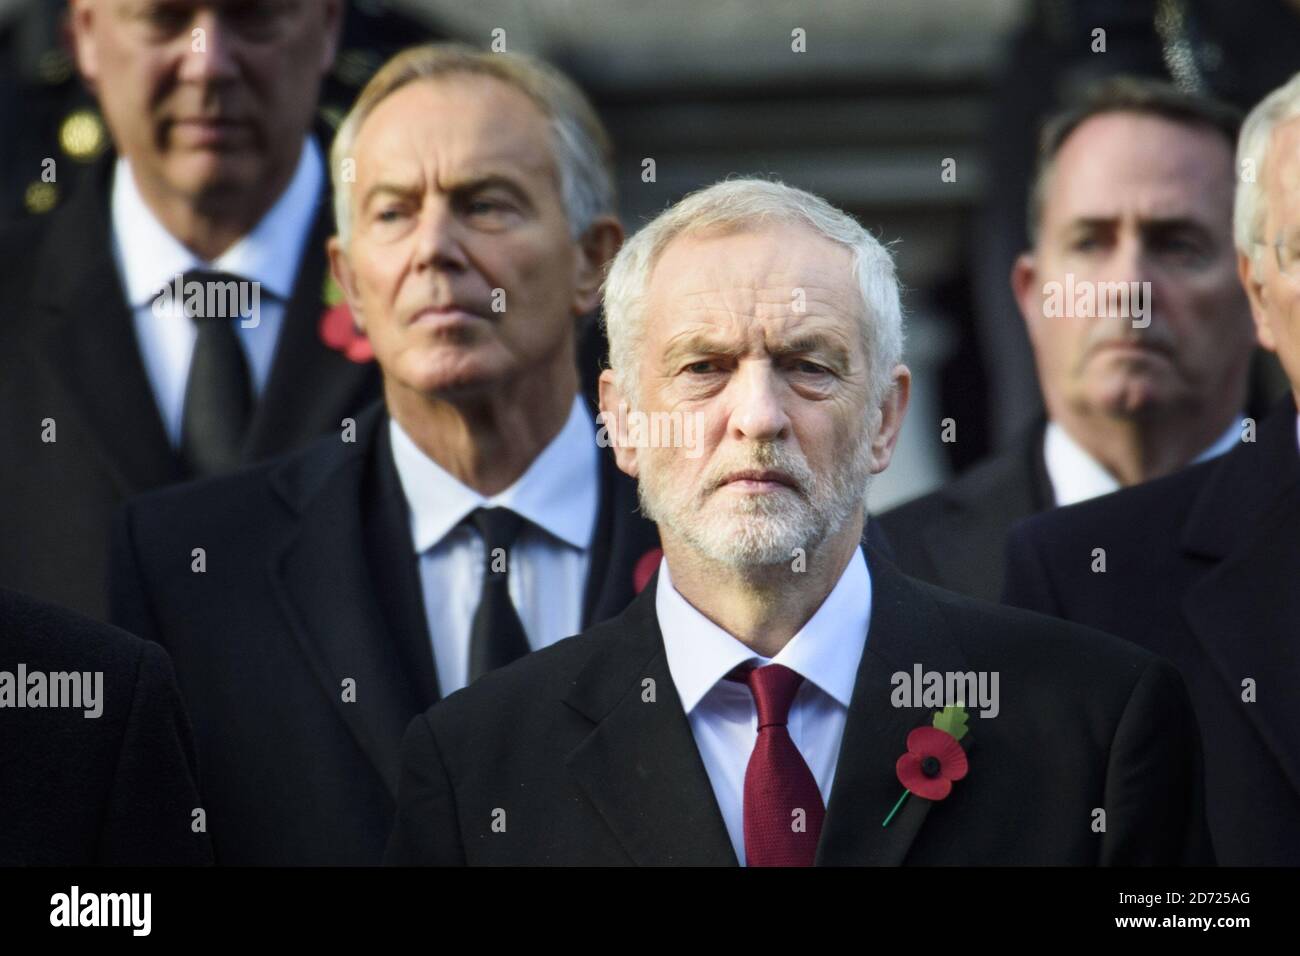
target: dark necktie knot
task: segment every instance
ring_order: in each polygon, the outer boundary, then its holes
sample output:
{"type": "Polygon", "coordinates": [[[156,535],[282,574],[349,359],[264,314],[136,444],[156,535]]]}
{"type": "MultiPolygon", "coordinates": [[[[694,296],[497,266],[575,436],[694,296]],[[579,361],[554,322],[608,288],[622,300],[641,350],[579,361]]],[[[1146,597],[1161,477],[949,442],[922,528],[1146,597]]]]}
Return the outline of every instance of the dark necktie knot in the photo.
{"type": "Polygon", "coordinates": [[[521,531],[525,522],[521,516],[507,508],[501,507],[477,508],[468,518],[484,541],[488,562],[490,566],[493,553],[499,549],[507,551],[513,546],[521,531]]]}
{"type": "Polygon", "coordinates": [[[186,307],[186,313],[202,326],[205,320],[226,320],[245,317],[243,304],[250,301],[250,294],[243,286],[248,280],[232,273],[207,269],[194,269],[182,274],[182,302],[186,307]],[[190,309],[189,304],[195,291],[199,291],[202,296],[200,308],[190,309]]]}

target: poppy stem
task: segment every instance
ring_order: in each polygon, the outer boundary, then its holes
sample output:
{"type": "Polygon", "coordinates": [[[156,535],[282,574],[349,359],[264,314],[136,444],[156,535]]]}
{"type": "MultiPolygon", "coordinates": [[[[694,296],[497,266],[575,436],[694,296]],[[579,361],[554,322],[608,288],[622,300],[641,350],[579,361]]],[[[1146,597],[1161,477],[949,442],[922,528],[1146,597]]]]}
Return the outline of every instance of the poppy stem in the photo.
{"type": "Polygon", "coordinates": [[[887,826],[910,794],[910,791],[905,789],[904,792],[882,824],[882,828],[887,826]]]}

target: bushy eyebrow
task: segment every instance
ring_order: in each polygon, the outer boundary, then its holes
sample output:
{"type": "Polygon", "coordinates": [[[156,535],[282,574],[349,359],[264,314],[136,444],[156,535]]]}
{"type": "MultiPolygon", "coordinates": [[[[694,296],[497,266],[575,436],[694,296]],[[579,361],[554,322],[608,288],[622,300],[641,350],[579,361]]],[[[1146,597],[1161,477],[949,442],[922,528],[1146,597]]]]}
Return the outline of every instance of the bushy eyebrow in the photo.
{"type": "MultiPolygon", "coordinates": [[[[1173,231],[1180,229],[1192,229],[1206,233],[1210,232],[1204,222],[1189,216],[1171,216],[1143,218],[1139,220],[1139,228],[1144,232],[1173,231]]],[[[1109,229],[1115,227],[1119,221],[1119,217],[1088,216],[1076,218],[1065,223],[1062,230],[1067,233],[1079,230],[1109,229]]]]}
{"type": "Polygon", "coordinates": [[[361,204],[362,209],[367,209],[374,199],[381,195],[390,195],[400,199],[409,199],[418,193],[418,189],[414,185],[388,182],[380,182],[371,186],[366,192],[361,204]]]}
{"type": "MultiPolygon", "coordinates": [[[[531,200],[523,189],[515,182],[508,177],[498,174],[489,174],[461,182],[452,187],[451,192],[453,196],[463,197],[472,195],[486,189],[498,188],[510,193],[519,202],[531,206],[531,200]]],[[[365,209],[379,195],[390,195],[400,199],[410,199],[419,195],[421,191],[417,185],[381,181],[368,188],[362,200],[361,208],[365,209]]]]}
{"type": "MultiPolygon", "coordinates": [[[[684,336],[672,344],[664,353],[664,364],[672,365],[689,355],[705,355],[732,358],[741,357],[747,350],[745,346],[732,342],[723,342],[713,339],[706,332],[684,336]]],[[[770,346],[769,351],[774,357],[781,358],[820,352],[825,353],[832,362],[843,368],[848,367],[850,360],[847,350],[839,343],[825,335],[803,334],[770,346]]]]}

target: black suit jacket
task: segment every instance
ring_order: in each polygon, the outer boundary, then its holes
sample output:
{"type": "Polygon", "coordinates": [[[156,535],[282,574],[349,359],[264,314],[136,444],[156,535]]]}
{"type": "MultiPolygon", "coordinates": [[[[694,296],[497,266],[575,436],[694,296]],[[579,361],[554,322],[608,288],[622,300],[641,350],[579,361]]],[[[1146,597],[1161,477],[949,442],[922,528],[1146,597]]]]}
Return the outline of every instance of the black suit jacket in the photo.
{"type": "MultiPolygon", "coordinates": [[[[113,260],[109,200],[113,155],[87,177],[84,188],[47,219],[13,228],[0,237],[4,277],[0,282],[0,452],[7,463],[0,471],[0,584],[103,618],[106,614],[105,591],[107,536],[114,510],[129,495],[182,479],[182,469],[167,437],[139,351],[130,310],[113,260]],[[42,441],[43,421],[55,420],[57,442],[42,441]]],[[[254,414],[243,459],[248,463],[303,446],[358,411],[379,396],[379,377],[373,363],[357,364],[323,344],[318,334],[326,265],[324,244],[333,227],[325,191],[307,244],[285,315],[271,372],[254,414]]]]}
{"type": "Polygon", "coordinates": [[[117,629],[0,588],[0,669],[16,681],[22,663],[28,675],[38,672],[101,672],[100,717],[85,717],[86,708],[0,708],[0,866],[39,865],[183,865],[211,863],[211,845],[202,827],[195,833],[193,811],[202,806],[196,783],[196,762],[190,726],[180,702],[170,661],[161,648],[117,629]]]}
{"type": "Polygon", "coordinates": [[[1005,450],[978,463],[942,488],[884,513],[876,518],[888,537],[896,563],[905,573],[940,586],[989,601],[999,600],[1004,566],[1004,543],[1008,530],[1019,520],[1054,506],[1054,498],[1043,455],[1043,440],[1046,424],[1043,419],[1005,450]]]}
{"type": "MultiPolygon", "coordinates": [[[[1207,861],[1198,744],[1183,688],[1173,667],[1138,648],[1079,627],[969,599],[906,577],[870,550],[873,608],[817,855],[819,864],[1129,864],[1207,861]],[[999,670],[1001,714],[985,720],[970,712],[970,772],[941,804],[910,798],[887,828],[880,825],[903,792],[894,768],[912,728],[929,724],[933,711],[891,706],[892,675],[918,664],[935,671],[999,670]],[[1106,832],[1091,829],[1094,808],[1106,809],[1106,832]]],[[[398,816],[385,861],[394,864],[737,864],[721,814],[669,671],[656,616],[653,581],[621,616],[486,676],[413,721],[404,741],[398,816]],[[647,703],[645,681],[654,680],[655,700],[647,703]]]]}
{"type": "MultiPolygon", "coordinates": [[[[175,661],[184,699],[194,722],[218,864],[379,864],[393,817],[402,733],[411,719],[438,699],[435,668],[405,504],[389,447],[386,413],[378,404],[360,418],[355,444],[329,437],[298,453],[236,474],[166,489],[128,502],[113,533],[112,606],[115,623],[165,645],[175,661]],[[192,572],[192,548],[205,548],[206,572],[192,572]],[[355,701],[345,700],[345,681],[354,681],[355,701]]],[[[637,516],[635,485],[602,452],[599,509],[584,605],[584,626],[615,614],[633,598],[633,567],[659,542],[654,525],[637,516]]]]}
{"type": "Polygon", "coordinates": [[[1300,865],[1300,454],[1297,450],[1296,409],[1289,396],[1260,426],[1256,441],[1172,476],[1033,518],[1014,530],[1008,543],[1007,601],[1107,630],[1156,652],[1178,665],[1191,693],[1206,748],[1207,812],[1219,860],[1226,864],[1300,865]],[[1242,698],[1246,678],[1257,683],[1257,701],[1246,703],[1242,698]],[[1105,574],[1092,571],[1096,548],[1105,549],[1105,574]]]}

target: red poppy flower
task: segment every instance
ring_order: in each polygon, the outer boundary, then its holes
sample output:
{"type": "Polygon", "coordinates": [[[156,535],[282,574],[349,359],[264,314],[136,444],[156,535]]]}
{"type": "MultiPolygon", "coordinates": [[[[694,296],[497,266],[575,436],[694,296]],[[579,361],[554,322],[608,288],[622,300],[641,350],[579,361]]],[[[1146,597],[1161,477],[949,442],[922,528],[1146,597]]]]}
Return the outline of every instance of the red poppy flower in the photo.
{"type": "Polygon", "coordinates": [[[346,303],[339,303],[327,309],[322,315],[319,326],[319,334],[322,342],[327,346],[342,353],[349,360],[359,364],[373,361],[374,355],[369,339],[356,328],[351,313],[346,303]]]}
{"type": "Polygon", "coordinates": [[[950,734],[931,726],[923,726],[910,731],[907,741],[907,752],[897,760],[896,771],[899,780],[907,790],[920,797],[934,801],[945,799],[952,791],[952,782],[964,778],[969,768],[966,754],[958,740],[950,734]]]}

